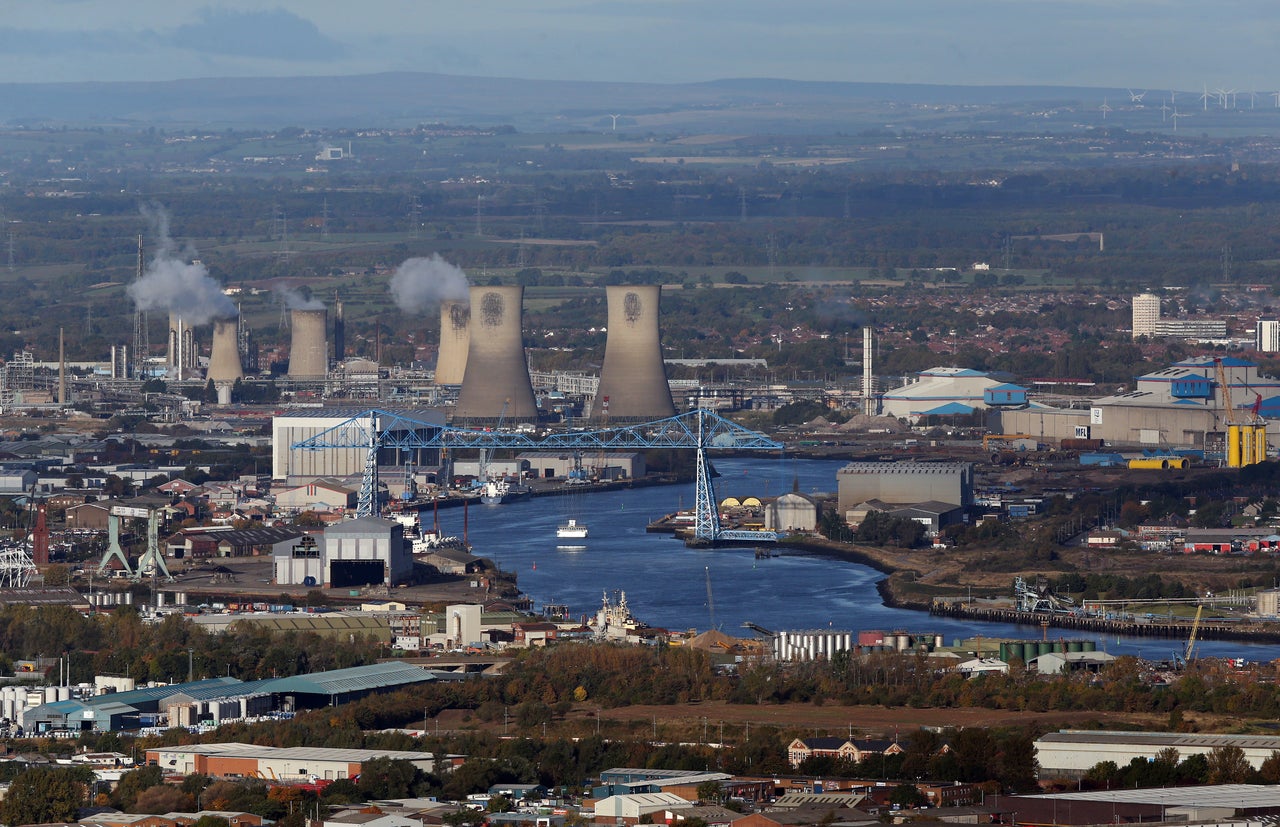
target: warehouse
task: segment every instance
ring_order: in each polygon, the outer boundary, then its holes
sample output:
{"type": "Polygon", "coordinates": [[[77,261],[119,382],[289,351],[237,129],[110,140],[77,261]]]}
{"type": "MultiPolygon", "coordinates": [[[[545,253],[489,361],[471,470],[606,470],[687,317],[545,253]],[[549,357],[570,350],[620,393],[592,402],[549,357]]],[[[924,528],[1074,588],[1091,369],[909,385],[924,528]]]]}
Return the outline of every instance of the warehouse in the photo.
{"type": "MultiPolygon", "coordinates": [[[[272,425],[273,464],[272,479],[302,483],[318,477],[347,477],[363,474],[367,452],[365,447],[312,450],[292,449],[292,445],[368,413],[367,408],[315,408],[311,409],[295,409],[273,418],[272,425]]],[[[394,436],[406,435],[412,425],[412,432],[424,440],[433,437],[445,424],[444,412],[438,409],[424,408],[420,409],[394,409],[386,412],[401,418],[394,422],[379,416],[378,428],[380,432],[389,429],[394,436]]],[[[387,448],[379,452],[379,465],[400,466],[410,460],[417,468],[439,465],[439,453],[436,449],[409,451],[387,448]]]]}
{"type": "Polygon", "coordinates": [[[403,539],[404,526],[398,522],[374,517],[364,517],[353,520],[345,520],[327,527],[320,542],[309,536],[301,537],[296,543],[276,545],[273,554],[274,582],[278,585],[295,585],[343,588],[375,584],[396,585],[411,579],[413,572],[413,560],[410,546],[403,539]]]}
{"type": "Polygon", "coordinates": [[[1027,399],[1027,388],[1008,384],[988,373],[966,368],[936,367],[918,373],[914,381],[884,393],[881,399],[883,415],[915,420],[925,416],[959,416],[971,414],[975,411],[994,407],[1024,405],[1027,399]]]}
{"type": "Polygon", "coordinates": [[[899,506],[905,506],[934,501],[964,508],[972,505],[973,467],[968,463],[946,462],[933,463],[919,462],[853,462],[840,469],[837,473],[839,514],[846,515],[857,506],[872,500],[899,506]]]}
{"type": "Polygon", "coordinates": [[[199,773],[215,777],[246,777],[304,781],[312,779],[331,780],[348,779],[359,775],[365,762],[380,758],[407,761],[425,772],[432,772],[435,767],[435,756],[429,752],[302,747],[280,748],[239,743],[223,743],[158,748],[146,751],[147,763],[160,766],[165,772],[185,774],[199,773]]]}
{"type": "Polygon", "coordinates": [[[1103,761],[1111,761],[1122,767],[1136,757],[1152,761],[1161,750],[1172,748],[1184,759],[1191,755],[1207,755],[1219,747],[1232,746],[1240,748],[1251,766],[1256,769],[1275,751],[1280,750],[1280,736],[1213,734],[1194,734],[1170,732],[1128,732],[1061,730],[1040,737],[1035,743],[1042,777],[1081,777],[1093,766],[1103,761]]]}
{"type": "Polygon", "coordinates": [[[235,716],[231,705],[225,702],[235,700],[245,716],[271,710],[293,711],[339,705],[371,695],[436,680],[436,674],[407,663],[389,662],[289,677],[244,682],[230,677],[152,687],[76,700],[55,701],[29,709],[22,714],[22,725],[27,732],[41,733],[65,730],[73,732],[129,729],[166,723],[164,713],[171,707],[184,708],[182,715],[194,715],[187,725],[235,716]],[[270,696],[269,705],[263,696],[270,696]]]}

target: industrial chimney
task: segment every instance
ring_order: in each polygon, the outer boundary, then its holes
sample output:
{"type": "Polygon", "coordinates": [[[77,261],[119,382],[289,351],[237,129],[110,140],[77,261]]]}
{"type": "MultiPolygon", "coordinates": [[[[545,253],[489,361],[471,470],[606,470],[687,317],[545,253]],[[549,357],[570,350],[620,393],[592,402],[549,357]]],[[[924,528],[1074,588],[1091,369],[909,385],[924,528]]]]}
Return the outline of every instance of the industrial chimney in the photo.
{"type": "Polygon", "coordinates": [[[630,420],[650,420],[674,416],[675,410],[661,352],[658,323],[659,319],[660,286],[607,286],[608,318],[606,349],[598,389],[591,408],[591,419],[630,420]]]}
{"type": "Polygon", "coordinates": [[[465,302],[457,300],[443,300],[441,304],[440,324],[441,328],[440,341],[434,378],[435,385],[458,385],[463,383],[469,346],[469,334],[470,310],[465,302]]]}
{"type": "Polygon", "coordinates": [[[207,379],[219,383],[233,383],[244,376],[238,345],[239,331],[236,319],[219,319],[214,322],[212,344],[207,379]]]}
{"type": "Polygon", "coordinates": [[[191,325],[180,316],[171,312],[168,321],[168,349],[167,366],[172,377],[179,380],[189,378],[195,362],[195,353],[194,332],[191,325]]]}
{"type": "Polygon", "coordinates": [[[292,333],[288,377],[293,378],[324,378],[327,374],[326,311],[322,309],[295,309],[291,311],[292,333]]]}
{"type": "Polygon", "coordinates": [[[531,421],[536,419],[537,409],[522,343],[522,286],[470,287],[471,322],[466,369],[454,414],[456,419],[495,420],[503,416],[510,421],[531,421]]]}

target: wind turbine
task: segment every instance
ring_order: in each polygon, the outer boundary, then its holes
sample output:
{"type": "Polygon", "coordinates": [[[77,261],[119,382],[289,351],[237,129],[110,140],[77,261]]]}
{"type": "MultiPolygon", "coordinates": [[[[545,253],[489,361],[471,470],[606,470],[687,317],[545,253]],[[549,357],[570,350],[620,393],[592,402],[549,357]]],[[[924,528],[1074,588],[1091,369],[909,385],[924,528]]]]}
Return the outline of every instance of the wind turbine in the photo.
{"type": "Polygon", "coordinates": [[[622,114],[611,114],[607,115],[612,119],[612,131],[616,131],[618,117],[622,117],[622,114]]]}
{"type": "Polygon", "coordinates": [[[1135,104],[1141,104],[1146,93],[1146,90],[1136,93],[1132,89],[1127,89],[1131,102],[1135,104]]]}
{"type": "Polygon", "coordinates": [[[1275,104],[1276,108],[1280,108],[1280,91],[1271,93],[1271,95],[1275,100],[1275,104]]]}
{"type": "Polygon", "coordinates": [[[1203,102],[1204,109],[1207,113],[1208,103],[1210,96],[1207,87],[1207,81],[1203,86],[1204,90],[1200,98],[1203,102]]]}
{"type": "Polygon", "coordinates": [[[1162,112],[1162,122],[1166,122],[1168,118],[1168,114],[1171,110],[1171,108],[1168,104],[1167,100],[1162,98],[1162,102],[1159,108],[1162,112]]]}
{"type": "Polygon", "coordinates": [[[1106,119],[1108,112],[1112,111],[1112,107],[1109,106],[1105,97],[1104,98],[1104,102],[1100,108],[1104,122],[1106,119]]]}
{"type": "Polygon", "coordinates": [[[1175,108],[1169,117],[1173,122],[1173,130],[1176,134],[1177,130],[1178,117],[1179,118],[1192,116],[1188,113],[1181,113],[1175,108]]]}

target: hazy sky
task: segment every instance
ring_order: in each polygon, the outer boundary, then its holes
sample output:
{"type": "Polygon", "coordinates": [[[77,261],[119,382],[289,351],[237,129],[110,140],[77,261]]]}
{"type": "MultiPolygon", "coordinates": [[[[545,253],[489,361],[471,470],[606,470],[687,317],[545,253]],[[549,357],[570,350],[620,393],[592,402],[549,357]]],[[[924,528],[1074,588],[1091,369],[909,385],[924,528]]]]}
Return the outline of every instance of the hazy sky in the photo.
{"type": "Polygon", "coordinates": [[[351,74],[402,70],[529,78],[675,82],[737,77],[772,77],[807,80],[989,84],[1054,84],[1189,90],[1218,86],[1270,91],[1280,89],[1280,4],[1272,0],[760,0],[281,0],[266,3],[177,0],[0,0],[0,79],[10,81],[142,80],[221,76],[351,74]]]}

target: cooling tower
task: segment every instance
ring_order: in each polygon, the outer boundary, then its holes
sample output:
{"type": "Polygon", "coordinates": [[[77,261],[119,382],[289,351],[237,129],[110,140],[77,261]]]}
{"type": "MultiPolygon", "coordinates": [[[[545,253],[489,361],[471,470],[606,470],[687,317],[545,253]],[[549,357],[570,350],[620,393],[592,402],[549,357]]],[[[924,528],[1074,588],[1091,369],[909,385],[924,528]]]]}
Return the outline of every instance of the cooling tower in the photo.
{"type": "Polygon", "coordinates": [[[206,378],[217,383],[232,383],[244,377],[238,346],[238,325],[235,319],[215,319],[209,365],[206,378]]]}
{"type": "Polygon", "coordinates": [[[465,302],[454,300],[446,300],[441,303],[440,340],[434,380],[436,385],[457,385],[463,383],[468,354],[470,311],[465,302]]]}
{"type": "Polygon", "coordinates": [[[536,419],[537,410],[523,347],[521,326],[523,287],[519,286],[470,287],[470,330],[465,373],[455,411],[455,419],[496,420],[505,413],[506,421],[531,421],[536,419]]]}
{"type": "Polygon", "coordinates": [[[675,410],[661,352],[658,323],[659,317],[660,286],[607,286],[608,322],[606,349],[598,390],[592,405],[591,414],[592,419],[650,420],[673,416],[675,410]]]}
{"type": "Polygon", "coordinates": [[[294,309],[291,314],[292,326],[292,334],[288,377],[293,378],[324,378],[327,373],[326,314],[324,309],[313,310],[301,309],[294,309]]]}

